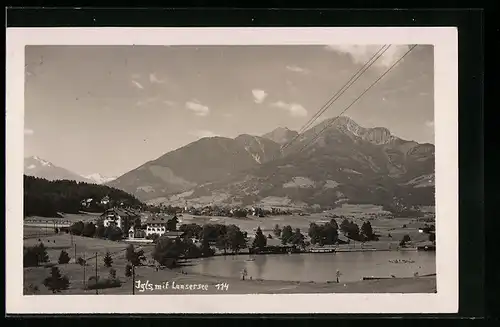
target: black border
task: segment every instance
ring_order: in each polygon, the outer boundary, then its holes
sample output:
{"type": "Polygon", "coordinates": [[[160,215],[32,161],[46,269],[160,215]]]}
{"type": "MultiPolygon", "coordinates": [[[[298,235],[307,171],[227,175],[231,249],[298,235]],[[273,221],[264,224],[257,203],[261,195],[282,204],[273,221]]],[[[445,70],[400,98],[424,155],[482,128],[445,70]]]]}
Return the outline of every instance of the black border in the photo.
{"type": "MultiPolygon", "coordinates": [[[[148,27],[276,27],[335,26],[457,26],[459,42],[459,134],[460,138],[459,153],[459,208],[460,212],[459,231],[460,246],[459,261],[459,314],[435,315],[425,315],[424,317],[485,317],[484,254],[483,150],[482,123],[483,116],[484,32],[483,28],[484,12],[479,9],[442,9],[388,10],[358,9],[354,10],[308,9],[208,9],[204,8],[188,9],[137,9],[111,8],[73,9],[69,8],[51,9],[8,8],[7,13],[7,27],[102,27],[107,26],[148,27]]],[[[319,318],[357,317],[364,318],[374,315],[314,315],[319,318]]],[[[398,317],[422,317],[418,315],[397,314],[398,317]]],[[[160,315],[164,317],[189,317],[185,315],[160,315]]],[[[396,315],[384,314],[377,317],[392,317],[396,315]]],[[[266,315],[266,317],[281,317],[284,315],[266,315]]],[[[127,319],[140,316],[127,314],[127,319]]],[[[217,315],[213,318],[236,316],[217,315]]],[[[113,315],[98,315],[106,318],[113,315]]],[[[236,315],[241,318],[251,315],[236,315]]],[[[194,317],[200,315],[188,315],[194,317]]]]}

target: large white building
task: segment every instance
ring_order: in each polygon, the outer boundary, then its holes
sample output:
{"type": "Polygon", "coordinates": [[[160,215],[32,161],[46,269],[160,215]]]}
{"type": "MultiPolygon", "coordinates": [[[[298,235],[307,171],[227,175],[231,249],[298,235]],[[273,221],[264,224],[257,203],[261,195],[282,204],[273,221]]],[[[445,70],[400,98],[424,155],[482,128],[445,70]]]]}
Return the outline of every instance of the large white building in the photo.
{"type": "Polygon", "coordinates": [[[161,236],[168,232],[170,235],[173,232],[169,232],[167,227],[169,220],[174,219],[178,220],[177,221],[175,226],[175,230],[178,230],[179,224],[178,218],[174,215],[175,216],[152,216],[147,219],[146,224],[146,236],[149,236],[155,234],[161,236]]]}
{"type": "Polygon", "coordinates": [[[111,226],[115,226],[123,230],[124,225],[124,221],[127,219],[129,221],[129,225],[133,225],[136,219],[140,217],[138,213],[132,209],[120,208],[112,208],[105,211],[101,216],[103,219],[103,223],[105,227],[111,226]]]}

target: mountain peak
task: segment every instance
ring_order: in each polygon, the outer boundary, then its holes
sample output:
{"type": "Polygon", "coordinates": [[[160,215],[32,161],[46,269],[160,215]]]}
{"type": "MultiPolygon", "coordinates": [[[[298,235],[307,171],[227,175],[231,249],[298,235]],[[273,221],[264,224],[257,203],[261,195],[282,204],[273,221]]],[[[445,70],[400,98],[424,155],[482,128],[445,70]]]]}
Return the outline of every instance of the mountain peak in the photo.
{"type": "Polygon", "coordinates": [[[85,178],[90,180],[96,183],[97,184],[104,184],[112,181],[117,178],[115,177],[110,177],[104,176],[98,173],[95,173],[91,174],[84,176],[85,178]]]}
{"type": "Polygon", "coordinates": [[[24,158],[24,171],[26,175],[42,178],[49,180],[74,180],[80,182],[90,182],[89,180],[75,173],[63,168],[56,166],[50,162],[41,158],[37,156],[32,156],[24,158]]]}
{"type": "Polygon", "coordinates": [[[348,116],[339,116],[337,117],[329,118],[322,122],[319,126],[323,127],[334,128],[346,134],[353,136],[358,137],[365,141],[375,144],[386,144],[391,142],[397,139],[397,137],[393,136],[388,128],[382,127],[366,128],[361,126],[348,116]]]}
{"type": "Polygon", "coordinates": [[[25,162],[30,162],[30,166],[37,165],[47,166],[49,167],[54,166],[53,164],[37,156],[30,156],[32,157],[25,158],[25,162]]]}
{"type": "Polygon", "coordinates": [[[272,131],[263,135],[262,136],[262,137],[270,140],[275,142],[279,144],[284,144],[288,142],[298,135],[298,132],[294,131],[291,130],[286,127],[277,127],[272,131]]]}

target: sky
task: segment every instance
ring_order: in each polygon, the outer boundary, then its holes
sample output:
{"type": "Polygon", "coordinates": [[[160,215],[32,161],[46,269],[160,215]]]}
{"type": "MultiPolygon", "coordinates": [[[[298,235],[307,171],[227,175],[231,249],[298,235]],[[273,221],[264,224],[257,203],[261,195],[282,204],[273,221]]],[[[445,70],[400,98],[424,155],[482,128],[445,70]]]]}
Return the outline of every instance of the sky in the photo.
{"type": "MultiPolygon", "coordinates": [[[[321,108],[368,61],[382,45],[303,45],[277,46],[27,46],[25,56],[25,157],[35,155],[81,175],[99,173],[105,176],[119,176],[170,151],[207,136],[235,137],[240,134],[262,135],[280,126],[299,131],[321,108]]],[[[398,137],[423,143],[434,143],[434,67],[432,46],[420,45],[414,49],[345,113],[363,127],[385,127],[398,137]]],[[[315,123],[338,115],[407,51],[410,46],[392,45],[315,123]]]]}

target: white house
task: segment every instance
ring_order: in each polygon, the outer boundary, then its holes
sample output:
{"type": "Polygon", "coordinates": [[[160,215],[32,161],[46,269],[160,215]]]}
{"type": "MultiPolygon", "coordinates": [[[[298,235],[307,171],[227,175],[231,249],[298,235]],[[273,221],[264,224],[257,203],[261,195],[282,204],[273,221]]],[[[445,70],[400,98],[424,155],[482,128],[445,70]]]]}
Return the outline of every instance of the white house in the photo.
{"type": "Polygon", "coordinates": [[[131,210],[123,208],[112,208],[105,211],[100,217],[104,218],[103,223],[105,227],[114,226],[118,227],[122,229],[124,226],[124,220],[128,220],[129,225],[133,225],[136,218],[139,218],[139,215],[135,212],[131,210]]]}
{"type": "MultiPolygon", "coordinates": [[[[178,219],[175,215],[173,216],[152,216],[147,219],[146,224],[146,236],[151,236],[149,235],[157,234],[161,236],[168,232],[167,225],[169,220],[174,219],[174,217],[177,221],[175,228],[177,231],[179,223],[178,219]]],[[[171,232],[168,233],[171,234],[171,232]]]]}

